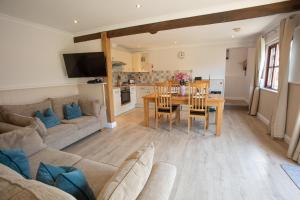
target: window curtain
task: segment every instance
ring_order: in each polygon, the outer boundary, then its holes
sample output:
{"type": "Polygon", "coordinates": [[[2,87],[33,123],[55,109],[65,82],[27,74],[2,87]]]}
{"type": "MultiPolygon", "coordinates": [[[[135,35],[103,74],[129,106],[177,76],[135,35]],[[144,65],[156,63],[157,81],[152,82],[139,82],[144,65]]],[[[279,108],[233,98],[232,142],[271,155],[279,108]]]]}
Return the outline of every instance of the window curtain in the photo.
{"type": "MultiPolygon", "coordinates": [[[[293,81],[300,82],[300,75],[299,71],[300,63],[300,57],[297,55],[300,55],[300,26],[298,26],[298,27],[295,31],[293,39],[292,55],[291,60],[291,73],[290,73],[292,82],[293,81]]],[[[290,138],[288,154],[288,157],[292,159],[300,164],[300,102],[298,105],[298,114],[297,118],[295,122],[294,128],[292,133],[292,137],[290,138]]]]}
{"type": "Polygon", "coordinates": [[[251,88],[252,90],[251,94],[252,93],[249,105],[249,114],[254,116],[257,114],[258,108],[259,99],[260,93],[260,77],[264,66],[265,60],[265,41],[263,37],[261,37],[263,36],[259,37],[256,43],[255,65],[255,68],[253,80],[252,82],[253,84],[251,88]]]}
{"type": "Polygon", "coordinates": [[[279,47],[280,49],[279,68],[278,93],[272,117],[271,124],[271,136],[275,138],[284,138],[286,125],[287,110],[288,94],[288,85],[289,71],[290,53],[291,43],[295,29],[299,25],[300,15],[294,15],[282,20],[280,24],[280,34],[279,47]]]}

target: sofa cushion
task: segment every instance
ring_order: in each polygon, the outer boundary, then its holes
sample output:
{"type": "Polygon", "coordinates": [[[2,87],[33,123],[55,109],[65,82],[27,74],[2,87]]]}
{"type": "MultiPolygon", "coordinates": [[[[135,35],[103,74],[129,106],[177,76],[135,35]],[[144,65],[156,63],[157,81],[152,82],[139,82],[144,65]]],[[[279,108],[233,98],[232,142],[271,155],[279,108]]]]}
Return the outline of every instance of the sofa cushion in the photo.
{"type": "Polygon", "coordinates": [[[144,188],[138,197],[137,200],[168,200],[170,196],[176,176],[176,167],[173,165],[167,163],[161,162],[154,165],[153,166],[151,173],[144,188]]]}
{"type": "Polygon", "coordinates": [[[58,140],[63,140],[63,138],[68,136],[71,135],[78,130],[77,126],[72,124],[60,124],[58,125],[48,129],[47,132],[49,133],[44,138],[45,143],[48,144],[52,143],[58,140]]]}
{"type": "Polygon", "coordinates": [[[80,129],[84,128],[94,123],[96,123],[100,120],[99,119],[93,116],[82,116],[80,117],[75,119],[67,120],[62,120],[62,123],[69,124],[73,124],[75,125],[80,129]]]}
{"type": "Polygon", "coordinates": [[[136,199],[140,193],[143,189],[151,172],[154,154],[154,147],[153,143],[146,146],[132,154],[125,160],[118,170],[113,176],[106,184],[99,194],[96,200],[120,200],[118,199],[129,200],[136,199]]]}
{"type": "Polygon", "coordinates": [[[44,112],[47,108],[51,108],[51,101],[49,100],[45,100],[47,101],[38,102],[38,103],[19,105],[1,105],[0,107],[0,111],[6,111],[12,113],[16,113],[21,115],[28,116],[32,117],[37,110],[39,110],[42,112],[44,112]]]}
{"type": "Polygon", "coordinates": [[[0,149],[0,163],[6,166],[22,175],[24,177],[28,179],[30,179],[32,178],[31,174],[28,160],[24,152],[25,151],[23,151],[19,149],[0,149]]]}
{"type": "Polygon", "coordinates": [[[64,113],[64,119],[70,120],[73,119],[78,118],[82,116],[82,112],[80,106],[78,104],[72,103],[70,104],[68,104],[64,105],[63,109],[64,113]]]}
{"type": "Polygon", "coordinates": [[[43,142],[41,137],[39,135],[35,130],[35,129],[28,127],[23,127],[25,128],[20,128],[9,132],[0,134],[0,148],[5,149],[21,149],[25,152],[27,156],[30,156],[35,153],[38,152],[46,147],[46,146],[43,142]]]}
{"type": "Polygon", "coordinates": [[[42,183],[34,180],[27,180],[21,177],[16,174],[10,169],[0,164],[0,187],[1,199],[18,200],[20,199],[25,200],[75,200],[75,198],[68,194],[56,188],[42,183]]]}
{"type": "Polygon", "coordinates": [[[40,118],[26,116],[15,113],[11,113],[4,111],[2,115],[3,115],[3,120],[4,118],[5,122],[21,127],[25,127],[28,126],[33,125],[32,127],[36,128],[36,129],[41,136],[43,136],[47,134],[47,132],[46,128],[42,122],[38,119],[40,118]]]}
{"type": "Polygon", "coordinates": [[[106,164],[93,161],[87,159],[83,159],[74,165],[74,167],[81,169],[85,175],[86,178],[89,184],[95,195],[97,195],[112,176],[117,170],[117,168],[113,166],[106,164]]]}
{"type": "Polygon", "coordinates": [[[37,180],[38,180],[49,185],[51,185],[56,187],[70,194],[79,200],[95,200],[95,196],[94,196],[93,192],[88,184],[84,175],[82,171],[73,167],[65,166],[58,166],[47,164],[41,163],[38,170],[37,176],[37,180]]]}
{"type": "Polygon", "coordinates": [[[50,164],[62,166],[72,166],[80,160],[82,159],[80,156],[73,154],[68,153],[54,149],[48,148],[46,148],[41,151],[29,157],[29,161],[31,169],[31,173],[33,177],[36,177],[37,170],[40,164],[40,162],[48,163],[50,164]]]}
{"type": "Polygon", "coordinates": [[[74,95],[74,96],[65,97],[57,98],[50,98],[51,102],[52,102],[52,106],[54,111],[61,120],[64,119],[64,115],[63,110],[64,105],[74,103],[78,104],[78,100],[79,96],[78,95],[74,95]]]}
{"type": "Polygon", "coordinates": [[[94,116],[99,117],[101,113],[101,106],[99,101],[97,100],[80,99],[79,100],[79,104],[83,113],[84,113],[84,115],[94,116]]]}
{"type": "Polygon", "coordinates": [[[60,124],[60,120],[59,119],[56,115],[51,108],[47,108],[43,114],[39,111],[35,112],[35,117],[39,118],[44,124],[46,128],[51,128],[55,126],[60,124]]]}
{"type": "Polygon", "coordinates": [[[21,128],[22,127],[18,126],[4,122],[0,122],[0,134],[3,133],[11,131],[17,129],[21,128]]]}

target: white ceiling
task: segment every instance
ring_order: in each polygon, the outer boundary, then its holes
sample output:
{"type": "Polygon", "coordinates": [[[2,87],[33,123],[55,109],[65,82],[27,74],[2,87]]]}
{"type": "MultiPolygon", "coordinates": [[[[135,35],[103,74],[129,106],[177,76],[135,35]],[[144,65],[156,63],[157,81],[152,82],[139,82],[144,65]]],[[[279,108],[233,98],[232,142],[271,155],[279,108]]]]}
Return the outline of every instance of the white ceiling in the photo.
{"type": "MultiPolygon", "coordinates": [[[[172,19],[211,13],[278,2],[283,0],[0,0],[0,13],[33,22],[45,25],[77,35],[99,31],[108,30],[142,24],[172,19]],[[140,4],[141,8],[137,9],[135,4],[140,4]],[[77,24],[73,23],[74,19],[79,20],[77,24]]],[[[276,21],[284,15],[276,15],[272,16],[240,21],[218,24],[165,31],[160,32],[154,35],[148,34],[143,34],[117,38],[113,38],[113,43],[132,49],[144,49],[166,47],[172,46],[172,45],[207,44],[236,40],[250,40],[267,26],[276,21]],[[234,40],[231,37],[233,33],[232,28],[240,27],[241,31],[235,35],[234,40]]]]}
{"type": "Polygon", "coordinates": [[[283,0],[0,0],[0,12],[12,16],[38,23],[73,33],[88,32],[96,29],[124,27],[135,24],[140,24],[169,19],[197,15],[252,6],[277,2],[283,0]],[[135,4],[140,4],[141,8],[137,9],[135,4]],[[73,23],[74,18],[78,20],[78,24],[73,23]]]}
{"type": "Polygon", "coordinates": [[[283,17],[283,15],[274,15],[272,16],[252,19],[232,22],[209,25],[203,26],[186,28],[164,31],[159,32],[155,34],[146,33],[144,34],[134,35],[116,38],[112,38],[112,42],[122,47],[128,48],[132,50],[151,49],[167,47],[173,47],[185,45],[196,45],[217,44],[229,42],[238,42],[245,41],[250,42],[254,40],[256,35],[261,32],[265,29],[271,24],[278,23],[279,19],[283,17]],[[241,28],[240,32],[237,33],[231,30],[235,28],[241,28]],[[231,38],[233,34],[234,38],[231,38]]]}

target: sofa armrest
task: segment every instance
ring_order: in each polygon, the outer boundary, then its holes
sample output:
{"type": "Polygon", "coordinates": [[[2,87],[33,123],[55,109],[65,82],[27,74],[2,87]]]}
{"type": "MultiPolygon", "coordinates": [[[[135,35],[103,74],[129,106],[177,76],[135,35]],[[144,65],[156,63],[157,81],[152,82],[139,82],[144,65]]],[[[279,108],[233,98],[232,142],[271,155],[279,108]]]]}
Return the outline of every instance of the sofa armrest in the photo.
{"type": "Polygon", "coordinates": [[[137,199],[140,200],[168,200],[172,190],[176,175],[177,171],[175,166],[164,162],[161,162],[154,164],[150,175],[144,188],[137,199]]]}

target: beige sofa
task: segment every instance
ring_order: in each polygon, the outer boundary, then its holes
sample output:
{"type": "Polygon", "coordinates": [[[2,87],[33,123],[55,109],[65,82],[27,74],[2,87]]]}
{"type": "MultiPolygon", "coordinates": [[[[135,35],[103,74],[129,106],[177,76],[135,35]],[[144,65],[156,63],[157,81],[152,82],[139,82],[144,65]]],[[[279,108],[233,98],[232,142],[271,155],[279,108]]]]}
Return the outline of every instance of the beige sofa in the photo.
{"type": "Polygon", "coordinates": [[[103,128],[106,122],[106,109],[104,105],[100,105],[98,101],[92,101],[85,99],[80,99],[79,96],[68,96],[70,97],[56,98],[50,98],[44,101],[36,103],[31,104],[19,105],[0,105],[0,112],[2,116],[0,119],[0,133],[5,132],[19,128],[21,126],[25,125],[19,122],[23,120],[6,120],[2,113],[13,113],[21,116],[32,117],[37,110],[43,111],[48,108],[52,108],[61,121],[61,124],[51,128],[45,130],[43,134],[39,134],[43,137],[44,142],[50,147],[57,149],[61,149],[103,128]],[[79,118],[74,119],[70,120],[65,120],[63,116],[63,105],[73,102],[78,103],[81,107],[82,110],[85,115],[79,118]]]}
{"type": "MultiPolygon", "coordinates": [[[[105,185],[117,170],[117,167],[102,163],[89,160],[76,155],[53,149],[46,146],[42,141],[38,133],[30,128],[22,128],[5,135],[0,134],[0,148],[21,148],[25,151],[29,158],[32,175],[35,176],[40,162],[62,166],[73,166],[82,170],[86,177],[88,182],[96,197],[105,185]],[[28,145],[26,141],[32,141],[32,144],[28,145]],[[12,137],[16,141],[10,141],[12,137]],[[21,137],[20,134],[25,136],[21,137]]],[[[144,200],[168,200],[171,193],[176,175],[176,167],[170,164],[162,162],[154,164],[151,170],[150,175],[140,193],[137,199],[144,200]]],[[[14,192],[17,189],[13,189],[10,187],[16,187],[19,185],[23,185],[24,183],[15,182],[11,180],[10,184],[8,183],[6,175],[8,172],[0,171],[0,191],[14,192]]],[[[35,196],[39,196],[39,191],[31,191],[31,193],[36,193],[35,196]]],[[[28,192],[26,187],[22,186],[21,190],[28,192]]],[[[44,197],[41,199],[52,200],[53,198],[44,197]]],[[[62,198],[55,198],[56,199],[74,199],[68,197],[62,198]]],[[[30,198],[22,198],[22,200],[32,199],[30,198]]],[[[38,184],[35,181],[34,184],[38,184]]],[[[11,194],[12,196],[16,194],[11,194]]],[[[0,168],[1,170],[1,163],[0,168]]],[[[34,198],[37,199],[41,198],[34,198]]]]}

